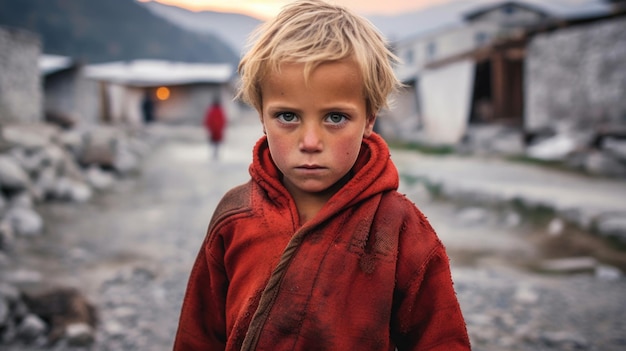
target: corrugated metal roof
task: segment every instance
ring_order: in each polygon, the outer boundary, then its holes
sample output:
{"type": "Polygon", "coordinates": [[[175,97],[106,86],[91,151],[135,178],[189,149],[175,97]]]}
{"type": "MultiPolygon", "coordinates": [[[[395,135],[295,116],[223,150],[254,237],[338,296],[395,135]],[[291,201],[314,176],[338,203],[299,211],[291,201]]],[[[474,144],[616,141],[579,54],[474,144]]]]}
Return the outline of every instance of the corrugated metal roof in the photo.
{"type": "Polygon", "coordinates": [[[89,65],[86,68],[86,76],[92,79],[105,81],[134,86],[146,87],[164,85],[178,85],[198,83],[224,83],[230,80],[234,73],[233,67],[229,64],[208,64],[175,62],[159,60],[137,60],[133,61],[123,61],[89,65]]]}

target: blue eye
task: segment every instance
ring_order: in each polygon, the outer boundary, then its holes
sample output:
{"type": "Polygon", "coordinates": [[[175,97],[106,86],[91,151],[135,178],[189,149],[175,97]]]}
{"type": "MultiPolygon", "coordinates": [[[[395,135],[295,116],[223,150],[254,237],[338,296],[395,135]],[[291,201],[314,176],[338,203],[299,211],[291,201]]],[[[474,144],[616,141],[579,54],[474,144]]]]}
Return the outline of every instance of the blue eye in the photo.
{"type": "Polygon", "coordinates": [[[327,115],[327,121],[334,124],[339,124],[345,121],[348,118],[344,115],[339,113],[331,113],[327,115]]]}
{"type": "Polygon", "coordinates": [[[287,123],[295,121],[297,117],[296,114],[289,112],[282,112],[276,114],[276,118],[283,122],[285,122],[287,123]]]}

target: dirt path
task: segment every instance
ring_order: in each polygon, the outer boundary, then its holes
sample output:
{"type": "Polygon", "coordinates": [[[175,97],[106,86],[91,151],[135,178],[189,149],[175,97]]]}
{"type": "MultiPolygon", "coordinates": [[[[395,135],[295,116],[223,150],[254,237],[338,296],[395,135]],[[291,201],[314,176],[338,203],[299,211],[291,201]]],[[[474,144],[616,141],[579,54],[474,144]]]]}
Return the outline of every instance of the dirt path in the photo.
{"type": "MultiPolygon", "coordinates": [[[[220,162],[211,161],[201,130],[189,130],[182,133],[184,137],[156,148],[147,160],[140,177],[119,182],[112,190],[83,205],[51,204],[41,209],[49,224],[44,236],[19,243],[17,264],[22,271],[40,273],[50,284],[76,286],[83,290],[101,311],[96,345],[91,350],[170,350],[188,274],[217,201],[227,189],[246,180],[252,145],[260,133],[258,124],[231,126],[220,162]]],[[[589,273],[563,276],[540,275],[520,268],[521,264],[540,256],[542,252],[533,239],[532,231],[512,230],[506,220],[495,219],[477,224],[458,219],[459,209],[453,204],[430,201],[415,189],[406,186],[402,189],[423,209],[449,249],[457,292],[466,317],[475,350],[622,350],[626,348],[626,305],[622,302],[626,293],[626,278],[603,279],[589,273]]]]}

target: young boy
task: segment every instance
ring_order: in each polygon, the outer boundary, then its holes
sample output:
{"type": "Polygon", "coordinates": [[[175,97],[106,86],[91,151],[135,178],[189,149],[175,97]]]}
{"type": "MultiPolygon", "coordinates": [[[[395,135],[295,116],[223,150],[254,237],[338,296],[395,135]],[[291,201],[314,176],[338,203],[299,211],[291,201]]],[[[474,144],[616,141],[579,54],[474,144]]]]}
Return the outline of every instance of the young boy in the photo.
{"type": "Polygon", "coordinates": [[[391,66],[392,55],[379,34],[368,22],[345,9],[317,0],[304,0],[288,4],[277,17],[262,27],[255,44],[243,58],[239,66],[242,82],[240,96],[258,110],[265,135],[256,144],[250,169],[251,181],[227,193],[216,209],[190,277],[183,305],[174,350],[185,350],[470,350],[469,342],[463,318],[453,289],[448,260],[444,248],[424,216],[413,203],[397,192],[399,177],[384,140],[372,132],[377,112],[386,105],[387,96],[399,85],[391,66]]]}

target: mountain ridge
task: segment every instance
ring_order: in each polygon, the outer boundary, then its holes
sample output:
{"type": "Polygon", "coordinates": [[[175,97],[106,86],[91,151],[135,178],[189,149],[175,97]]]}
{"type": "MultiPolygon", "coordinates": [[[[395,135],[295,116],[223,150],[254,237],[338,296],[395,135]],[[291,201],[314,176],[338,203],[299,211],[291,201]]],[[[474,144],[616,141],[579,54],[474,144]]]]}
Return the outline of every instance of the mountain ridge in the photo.
{"type": "Polygon", "coordinates": [[[139,3],[144,6],[157,15],[185,29],[198,33],[213,33],[227,42],[237,52],[241,52],[245,47],[249,34],[262,23],[262,20],[245,14],[226,12],[208,11],[201,11],[195,12],[179,7],[165,4],[154,1],[142,2],[139,3]]]}
{"type": "Polygon", "coordinates": [[[125,60],[144,59],[160,59],[185,62],[225,63],[236,63],[239,58],[231,46],[216,36],[209,33],[201,34],[187,31],[155,15],[132,0],[85,1],[81,0],[0,0],[0,25],[21,28],[37,33],[41,38],[43,45],[43,53],[69,56],[90,63],[125,60]]]}

